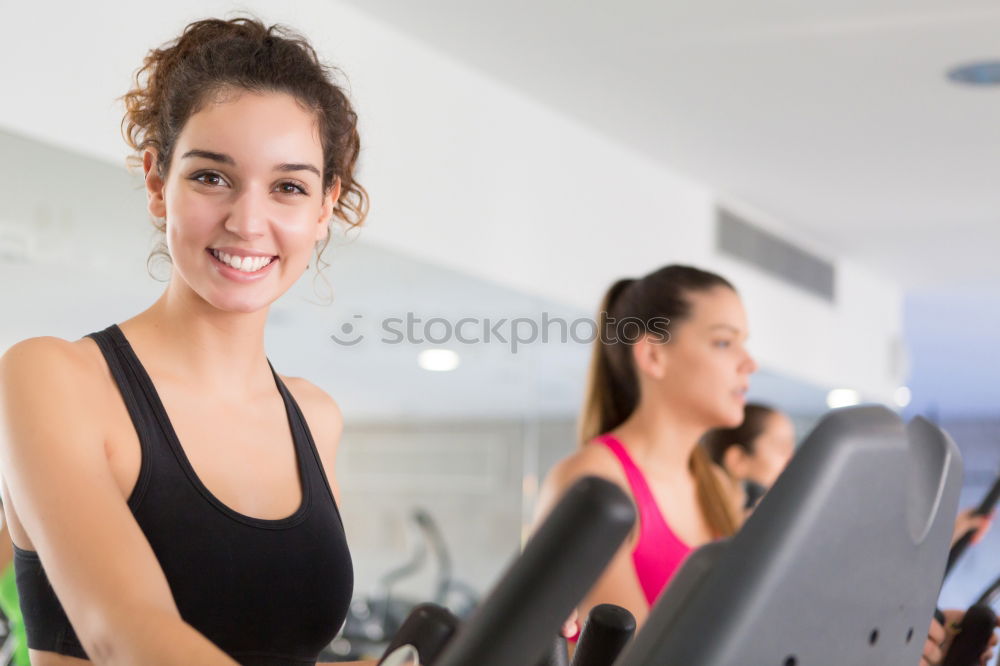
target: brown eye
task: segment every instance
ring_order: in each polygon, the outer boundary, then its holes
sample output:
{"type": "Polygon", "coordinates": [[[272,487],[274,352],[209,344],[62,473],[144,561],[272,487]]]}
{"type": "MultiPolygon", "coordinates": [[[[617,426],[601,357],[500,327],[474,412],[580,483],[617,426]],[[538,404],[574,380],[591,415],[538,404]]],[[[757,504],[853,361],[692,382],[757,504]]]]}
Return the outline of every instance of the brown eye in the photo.
{"type": "Polygon", "coordinates": [[[222,184],[224,182],[221,176],[214,172],[201,172],[194,174],[190,179],[206,185],[214,186],[222,184]]]}
{"type": "Polygon", "coordinates": [[[304,188],[296,183],[292,182],[284,182],[278,185],[281,192],[287,194],[299,194],[306,195],[308,194],[304,188]]]}

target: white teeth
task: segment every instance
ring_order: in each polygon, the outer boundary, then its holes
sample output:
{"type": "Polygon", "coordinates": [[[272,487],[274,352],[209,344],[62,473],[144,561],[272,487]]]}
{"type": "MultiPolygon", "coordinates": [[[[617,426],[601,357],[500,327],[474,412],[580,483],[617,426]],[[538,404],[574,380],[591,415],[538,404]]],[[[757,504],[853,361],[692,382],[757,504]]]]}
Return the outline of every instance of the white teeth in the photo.
{"type": "Polygon", "coordinates": [[[217,250],[212,250],[213,255],[222,262],[241,272],[255,272],[272,262],[272,257],[236,257],[217,250]]]}

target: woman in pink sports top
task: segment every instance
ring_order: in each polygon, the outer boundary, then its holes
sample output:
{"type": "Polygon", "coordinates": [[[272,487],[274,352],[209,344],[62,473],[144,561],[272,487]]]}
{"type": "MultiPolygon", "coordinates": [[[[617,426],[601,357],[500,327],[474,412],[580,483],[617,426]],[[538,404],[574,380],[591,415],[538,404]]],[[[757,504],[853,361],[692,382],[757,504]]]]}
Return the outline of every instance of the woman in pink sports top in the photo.
{"type": "MultiPolygon", "coordinates": [[[[573,482],[583,476],[598,475],[614,481],[630,493],[638,509],[639,523],[577,609],[580,622],[594,605],[610,602],[632,611],[640,628],[654,603],[688,553],[712,539],[733,534],[741,522],[740,498],[722,471],[712,463],[698,441],[711,428],[736,426],[742,423],[746,389],[756,364],[745,348],[748,330],[745,312],[734,287],[720,276],[691,267],[670,265],[639,279],[618,280],[608,291],[598,317],[600,335],[595,344],[586,398],[580,425],[580,449],[554,466],[542,487],[538,514],[542,517],[573,482]]],[[[954,638],[935,620],[931,623],[920,664],[940,663],[942,642],[954,638]]],[[[961,620],[962,612],[949,610],[949,622],[961,620]]]]}
{"type": "Polygon", "coordinates": [[[581,622],[594,604],[611,603],[630,609],[639,625],[689,551],[715,538],[732,534],[741,522],[739,499],[697,442],[711,428],[736,426],[741,422],[749,378],[757,365],[744,346],[749,332],[742,302],[731,284],[718,275],[687,266],[670,265],[639,279],[618,280],[608,291],[598,317],[600,335],[594,347],[585,405],[580,424],[581,449],[555,465],[542,487],[538,515],[545,515],[566,488],[582,476],[596,475],[611,479],[631,494],[638,510],[639,521],[632,533],[578,608],[581,622]]]}

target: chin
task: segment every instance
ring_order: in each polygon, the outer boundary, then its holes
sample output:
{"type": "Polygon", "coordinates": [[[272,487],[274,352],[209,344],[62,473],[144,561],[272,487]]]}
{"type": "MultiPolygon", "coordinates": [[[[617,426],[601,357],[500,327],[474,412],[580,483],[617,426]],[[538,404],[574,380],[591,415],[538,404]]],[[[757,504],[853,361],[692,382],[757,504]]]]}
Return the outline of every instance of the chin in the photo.
{"type": "Polygon", "coordinates": [[[744,410],[742,404],[736,409],[732,410],[728,410],[718,415],[719,424],[714,427],[729,428],[735,428],[742,424],[744,417],[744,410]]]}
{"type": "Polygon", "coordinates": [[[247,314],[254,313],[266,308],[270,305],[270,301],[263,299],[251,299],[253,300],[226,298],[218,295],[214,298],[206,298],[205,300],[217,309],[225,312],[247,314]]]}

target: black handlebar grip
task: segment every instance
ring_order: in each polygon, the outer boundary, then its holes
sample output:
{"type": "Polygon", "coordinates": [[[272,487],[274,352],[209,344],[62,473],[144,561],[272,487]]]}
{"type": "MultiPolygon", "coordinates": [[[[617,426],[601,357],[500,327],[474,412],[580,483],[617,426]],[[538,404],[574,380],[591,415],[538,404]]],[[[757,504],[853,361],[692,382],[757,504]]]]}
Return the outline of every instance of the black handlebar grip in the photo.
{"type": "Polygon", "coordinates": [[[590,612],[582,633],[571,666],[611,666],[632,637],[636,629],[636,622],[632,613],[626,609],[612,604],[601,604],[593,608],[590,612]]]}
{"type": "Polygon", "coordinates": [[[941,666],[978,666],[981,656],[986,650],[990,639],[997,626],[997,616],[989,606],[983,605],[974,605],[966,611],[956,636],[941,666]]]}
{"type": "Polygon", "coordinates": [[[382,664],[389,655],[401,646],[409,644],[416,648],[422,665],[431,665],[455,634],[461,621],[447,609],[432,603],[425,603],[414,607],[395,635],[378,663],[382,664]]]}
{"type": "Polygon", "coordinates": [[[633,526],[636,516],[635,508],[627,494],[615,483],[596,477],[585,477],[570,487],[483,602],[470,616],[435,666],[504,666],[535,663],[541,658],[562,625],[605,568],[633,526]]]}

